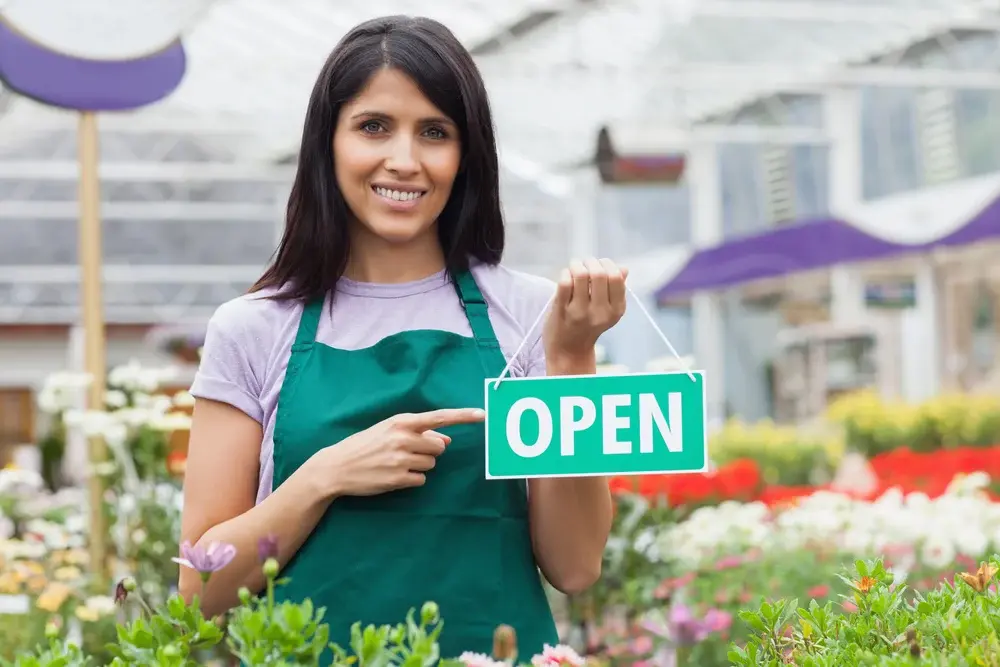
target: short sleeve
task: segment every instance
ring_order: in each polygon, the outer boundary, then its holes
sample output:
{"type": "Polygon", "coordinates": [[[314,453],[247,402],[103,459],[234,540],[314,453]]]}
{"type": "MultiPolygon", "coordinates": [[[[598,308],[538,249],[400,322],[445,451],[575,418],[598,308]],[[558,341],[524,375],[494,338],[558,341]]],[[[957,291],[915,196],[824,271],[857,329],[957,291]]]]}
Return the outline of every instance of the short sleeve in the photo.
{"type": "Polygon", "coordinates": [[[247,323],[237,302],[230,302],[220,307],[209,321],[200,364],[190,392],[196,398],[212,400],[228,404],[240,410],[261,424],[264,416],[260,399],[261,385],[254,371],[254,363],[249,354],[254,348],[247,334],[247,323]]]}

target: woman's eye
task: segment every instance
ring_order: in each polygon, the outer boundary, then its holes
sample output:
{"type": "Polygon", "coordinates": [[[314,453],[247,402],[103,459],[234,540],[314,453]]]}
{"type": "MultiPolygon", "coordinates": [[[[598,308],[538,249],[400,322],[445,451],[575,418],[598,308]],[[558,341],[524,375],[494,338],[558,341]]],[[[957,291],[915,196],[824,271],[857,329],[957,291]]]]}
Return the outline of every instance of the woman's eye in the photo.
{"type": "Polygon", "coordinates": [[[438,128],[429,128],[426,132],[427,136],[433,139],[443,139],[447,137],[446,133],[442,129],[438,128]]]}
{"type": "Polygon", "coordinates": [[[376,134],[382,130],[382,124],[376,121],[368,121],[361,126],[361,130],[366,133],[372,134],[376,134]]]}

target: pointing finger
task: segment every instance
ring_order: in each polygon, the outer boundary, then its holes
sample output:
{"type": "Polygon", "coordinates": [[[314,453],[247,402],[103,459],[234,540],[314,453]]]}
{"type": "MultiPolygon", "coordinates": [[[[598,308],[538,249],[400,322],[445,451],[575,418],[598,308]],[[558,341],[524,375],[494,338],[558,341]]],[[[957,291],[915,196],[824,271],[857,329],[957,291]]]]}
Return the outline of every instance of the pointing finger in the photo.
{"type": "Polygon", "coordinates": [[[486,414],[484,410],[472,408],[461,408],[459,409],[441,409],[418,414],[400,415],[397,419],[397,423],[417,431],[422,432],[456,424],[484,422],[486,414]]]}

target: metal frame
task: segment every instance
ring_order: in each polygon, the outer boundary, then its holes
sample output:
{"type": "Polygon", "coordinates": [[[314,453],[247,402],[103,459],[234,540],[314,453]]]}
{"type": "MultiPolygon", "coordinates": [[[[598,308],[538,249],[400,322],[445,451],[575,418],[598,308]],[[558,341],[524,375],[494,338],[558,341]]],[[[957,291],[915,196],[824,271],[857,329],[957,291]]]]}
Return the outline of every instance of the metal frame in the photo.
{"type": "MultiPolygon", "coordinates": [[[[100,175],[103,180],[120,182],[211,181],[242,182],[250,181],[272,184],[290,184],[296,170],[293,166],[242,163],[156,162],[129,162],[106,162],[100,166],[100,175]]],[[[79,166],[76,162],[64,160],[52,161],[0,160],[0,179],[50,181],[77,180],[79,173],[79,166]]]]}
{"type": "MultiPolygon", "coordinates": [[[[260,277],[264,267],[256,265],[205,266],[201,265],[172,265],[152,266],[104,265],[103,270],[103,279],[109,283],[154,284],[159,283],[182,284],[213,284],[223,282],[244,282],[251,283],[260,277]]],[[[40,266],[0,266],[0,283],[65,284],[76,284],[79,280],[79,268],[75,265],[40,266]]]]}
{"type": "Polygon", "coordinates": [[[889,25],[915,25],[944,24],[953,29],[983,30],[1000,29],[1000,17],[989,10],[988,3],[974,4],[955,0],[950,10],[894,7],[860,2],[789,1],[771,0],[700,0],[693,5],[692,17],[714,17],[758,20],[795,21],[889,25]]]}

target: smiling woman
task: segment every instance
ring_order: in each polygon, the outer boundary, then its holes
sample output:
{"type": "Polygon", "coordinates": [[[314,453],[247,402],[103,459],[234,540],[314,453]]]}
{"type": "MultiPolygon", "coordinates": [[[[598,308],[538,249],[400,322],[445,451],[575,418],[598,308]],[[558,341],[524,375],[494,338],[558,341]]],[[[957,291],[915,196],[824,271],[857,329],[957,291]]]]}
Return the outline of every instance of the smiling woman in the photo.
{"type": "Polygon", "coordinates": [[[353,622],[390,624],[431,600],[450,620],[441,655],[456,656],[468,650],[489,654],[494,628],[505,624],[515,628],[522,654],[533,655],[558,640],[539,572],[565,593],[583,590],[597,579],[611,522],[611,497],[604,477],[486,480],[483,382],[509,368],[512,376],[594,373],[596,339],[624,314],[625,272],[608,260],[575,260],[556,284],[500,266],[504,243],[495,139],[485,87],[471,56],[445,27],[425,18],[393,17],[366,22],[347,34],[328,59],[312,92],[283,237],[272,264],[248,295],[222,305],[211,320],[192,394],[196,397],[185,482],[183,538],[198,549],[217,541],[236,545],[236,558],[203,589],[195,573],[183,570],[180,588],[187,597],[199,593],[209,614],[234,606],[240,586],[260,591],[263,581],[253,555],[259,539],[273,536],[287,584],[278,597],[324,606],[336,642],[345,645],[353,622]],[[553,306],[542,333],[534,326],[550,302],[553,306]]]}

